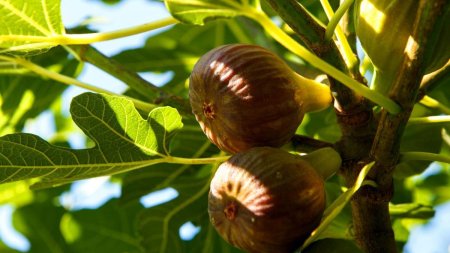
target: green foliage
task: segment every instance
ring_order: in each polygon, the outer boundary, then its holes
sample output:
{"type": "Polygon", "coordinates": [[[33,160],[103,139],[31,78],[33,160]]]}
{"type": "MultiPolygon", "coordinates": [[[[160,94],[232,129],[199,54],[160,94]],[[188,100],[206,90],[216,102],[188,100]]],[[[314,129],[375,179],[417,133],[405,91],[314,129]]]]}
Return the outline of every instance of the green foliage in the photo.
{"type": "Polygon", "coordinates": [[[139,238],[136,232],[136,227],[135,218],[142,209],[141,205],[129,205],[126,207],[119,205],[117,200],[112,199],[98,209],[88,210],[82,210],[67,212],[61,217],[60,224],[60,231],[70,249],[70,252],[84,252],[88,253],[103,252],[141,252],[142,248],[140,247],[139,238]]]}
{"type": "MultiPolygon", "coordinates": [[[[313,79],[321,73],[275,40],[253,20],[247,18],[250,9],[259,8],[259,0],[165,0],[166,7],[175,18],[182,22],[149,37],[142,47],[124,50],[107,60],[125,73],[145,72],[160,73],[172,72],[173,76],[158,90],[167,95],[151,94],[161,100],[147,101],[131,88],[126,92],[127,98],[120,94],[84,93],[72,99],[69,116],[63,113],[61,96],[67,86],[61,83],[72,84],[84,65],[82,51],[75,53],[67,46],[55,46],[68,42],[61,19],[60,8],[61,1],[0,0],[0,17],[0,33],[0,205],[9,204],[15,208],[13,219],[14,227],[30,241],[30,252],[118,252],[180,253],[201,252],[234,253],[239,251],[225,242],[210,223],[207,211],[207,199],[210,180],[219,164],[227,158],[205,136],[192,115],[180,115],[177,108],[165,106],[167,98],[187,102],[188,92],[186,81],[197,59],[206,52],[222,44],[241,43],[259,44],[273,51],[288,62],[292,69],[313,79]],[[73,181],[100,176],[110,176],[121,188],[121,196],[93,209],[74,210],[59,203],[58,199],[73,181]],[[24,125],[44,112],[51,113],[55,120],[56,134],[49,140],[24,132],[24,125]],[[173,200],[145,208],[140,202],[141,197],[168,188],[176,190],[178,194],[173,200]],[[75,149],[70,146],[67,136],[76,131],[87,136],[87,148],[75,149]],[[192,240],[183,240],[179,234],[180,227],[189,221],[201,229],[192,240]],[[49,71],[46,75],[11,61],[15,57],[27,60],[49,71]],[[135,109],[137,99],[150,104],[154,109],[149,112],[135,109]]],[[[435,205],[450,201],[450,166],[442,163],[433,163],[435,170],[430,174],[422,173],[430,167],[431,161],[407,160],[398,164],[394,172],[395,194],[389,207],[399,248],[407,241],[411,229],[433,217],[435,205]]],[[[305,252],[359,252],[353,241],[351,208],[347,203],[358,187],[347,186],[337,174],[326,182],[328,212],[325,217],[334,217],[305,252]]],[[[400,144],[400,152],[419,151],[450,157],[450,123],[406,125],[400,144]]],[[[296,133],[331,143],[339,141],[343,133],[333,107],[323,111],[306,115],[296,133]]],[[[437,106],[415,105],[412,117],[423,117],[447,114],[450,107],[450,88],[448,75],[431,85],[427,94],[439,102],[437,106]]],[[[319,1],[301,1],[302,6],[326,25],[327,19],[319,1]]],[[[282,30],[298,40],[292,32],[263,1],[262,9],[281,24],[282,30]]],[[[0,241],[0,252],[17,253],[0,241]]],[[[433,45],[444,49],[447,44],[432,37],[433,45]]],[[[121,0],[101,0],[106,4],[116,4],[121,0]]],[[[334,0],[329,2],[336,10],[340,1],[334,0]]],[[[442,29],[444,22],[442,16],[436,29],[442,29]]],[[[427,55],[427,61],[433,61],[434,55],[427,55]]]]}
{"type": "MultiPolygon", "coordinates": [[[[67,87],[55,81],[48,80],[34,74],[26,69],[10,64],[0,69],[0,131],[1,135],[18,131],[21,131],[27,119],[33,118],[49,108],[67,87]]],[[[61,48],[53,48],[44,55],[35,56],[30,58],[35,62],[47,68],[50,68],[59,73],[69,76],[76,77],[79,73],[81,65],[78,61],[68,58],[68,53],[61,48]]]]}
{"type": "Polygon", "coordinates": [[[147,120],[142,119],[132,103],[126,99],[90,93],[86,93],[73,99],[71,106],[71,112],[73,119],[79,126],[96,144],[93,148],[82,150],[72,150],[51,145],[37,136],[29,134],[11,134],[0,138],[0,150],[2,154],[0,163],[3,173],[2,182],[7,182],[38,177],[42,177],[41,185],[52,185],[66,183],[80,179],[104,175],[109,175],[151,165],[157,163],[164,162],[169,153],[167,149],[167,145],[174,131],[182,127],[181,119],[176,110],[169,108],[157,108],[150,113],[147,120]]]}

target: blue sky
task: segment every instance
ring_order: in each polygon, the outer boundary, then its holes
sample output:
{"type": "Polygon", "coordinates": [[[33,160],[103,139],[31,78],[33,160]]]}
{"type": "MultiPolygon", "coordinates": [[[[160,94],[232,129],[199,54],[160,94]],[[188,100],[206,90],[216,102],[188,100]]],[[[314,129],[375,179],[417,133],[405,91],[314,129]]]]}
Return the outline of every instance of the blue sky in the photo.
{"type": "MultiPolygon", "coordinates": [[[[63,21],[66,27],[75,26],[87,19],[93,17],[91,27],[100,31],[109,31],[153,21],[169,16],[162,4],[146,0],[128,0],[113,6],[108,6],[97,0],[62,0],[62,13],[63,21]]],[[[429,252],[438,253],[450,253],[450,203],[437,207],[436,217],[428,224],[415,228],[405,249],[409,253],[429,252]]],[[[110,183],[107,177],[79,181],[73,185],[71,191],[63,195],[60,200],[63,205],[71,209],[94,208],[102,204],[111,198],[120,196],[120,186],[110,183]]],[[[11,216],[13,209],[9,206],[0,206],[0,238],[9,245],[23,251],[28,249],[29,245],[25,239],[14,231],[11,224],[11,216]]],[[[124,90],[126,86],[120,81],[99,70],[93,66],[87,65],[79,79],[90,84],[101,86],[113,91],[120,92],[124,90]]],[[[94,46],[106,55],[113,55],[125,49],[138,47],[144,44],[145,39],[152,33],[159,32],[155,31],[124,38],[95,44],[94,46]]],[[[54,130],[49,122],[53,120],[50,113],[45,113],[36,120],[27,125],[26,131],[37,134],[45,138],[51,138],[54,130]]],[[[174,190],[169,188],[144,197],[141,201],[144,206],[152,206],[174,198],[179,194],[174,190]]],[[[64,94],[65,111],[68,111],[68,106],[71,98],[85,91],[75,87],[70,87],[64,94]]],[[[189,239],[199,230],[188,222],[180,231],[182,238],[189,239]]],[[[145,73],[143,77],[156,84],[163,84],[168,76],[145,73]]],[[[71,139],[71,144],[76,148],[84,147],[84,137],[80,134],[74,134],[71,139]]]]}

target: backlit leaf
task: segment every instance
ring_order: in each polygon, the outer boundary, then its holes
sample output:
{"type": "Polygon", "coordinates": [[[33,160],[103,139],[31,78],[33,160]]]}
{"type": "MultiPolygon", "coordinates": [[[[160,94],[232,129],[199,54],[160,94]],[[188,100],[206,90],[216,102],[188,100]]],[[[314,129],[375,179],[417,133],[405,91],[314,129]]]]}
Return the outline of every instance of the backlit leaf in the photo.
{"type": "Polygon", "coordinates": [[[148,166],[156,163],[165,162],[168,154],[167,145],[176,130],[182,127],[181,118],[175,109],[168,107],[157,108],[150,112],[148,119],[144,120],[137,111],[131,101],[118,97],[89,93],[85,93],[72,100],[71,109],[72,118],[75,122],[96,144],[93,148],[78,150],[73,150],[52,145],[37,136],[23,133],[6,135],[0,138],[0,183],[38,177],[42,178],[41,186],[65,183],[81,179],[114,174],[148,166]]]}
{"type": "MultiPolygon", "coordinates": [[[[60,0],[35,0],[31,1],[27,0],[0,0],[0,30],[0,49],[5,48],[21,46],[33,42],[32,39],[64,34],[64,29],[61,18],[60,9],[60,0]]],[[[25,52],[39,48],[49,48],[53,46],[47,43],[45,44],[36,44],[31,47],[23,47],[21,51],[25,51],[25,52]]]]}

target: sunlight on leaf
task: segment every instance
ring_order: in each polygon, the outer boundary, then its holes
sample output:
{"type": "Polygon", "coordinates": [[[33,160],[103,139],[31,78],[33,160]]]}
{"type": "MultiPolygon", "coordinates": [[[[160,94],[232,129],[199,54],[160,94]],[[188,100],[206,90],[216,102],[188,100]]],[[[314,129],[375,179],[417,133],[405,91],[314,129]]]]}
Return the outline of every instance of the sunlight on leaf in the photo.
{"type": "Polygon", "coordinates": [[[0,183],[38,177],[42,177],[41,186],[65,183],[80,179],[114,174],[151,165],[160,162],[166,162],[167,145],[176,130],[182,127],[181,118],[175,109],[168,107],[157,108],[150,113],[148,119],[144,120],[129,100],[119,97],[89,93],[85,93],[73,99],[71,106],[72,117],[76,124],[97,144],[92,149],[73,150],[52,145],[37,136],[23,133],[6,135],[0,138],[0,183]]]}
{"type": "MultiPolygon", "coordinates": [[[[18,42],[13,40],[22,37],[45,37],[53,35],[60,35],[64,34],[64,29],[61,18],[60,9],[60,0],[42,0],[38,1],[18,0],[0,0],[0,16],[3,17],[0,21],[0,48],[4,48],[15,47],[27,44],[27,41],[23,41],[18,42]]],[[[49,48],[52,46],[48,44],[46,45],[42,45],[39,47],[49,48]]],[[[27,51],[30,50],[25,47],[23,51],[27,51]]]]}

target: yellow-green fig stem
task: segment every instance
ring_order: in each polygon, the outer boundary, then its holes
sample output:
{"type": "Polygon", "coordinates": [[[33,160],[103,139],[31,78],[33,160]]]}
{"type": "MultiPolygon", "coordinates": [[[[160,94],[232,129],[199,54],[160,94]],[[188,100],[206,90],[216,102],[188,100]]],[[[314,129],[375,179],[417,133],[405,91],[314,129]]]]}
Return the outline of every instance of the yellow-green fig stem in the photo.
{"type": "Polygon", "coordinates": [[[301,158],[305,160],[312,165],[323,179],[326,180],[337,172],[341,166],[342,160],[338,152],[334,150],[334,149],[330,147],[325,147],[327,148],[322,148],[309,153],[301,157],[301,158]]]}
{"type": "Polygon", "coordinates": [[[332,98],[330,88],[326,85],[311,79],[306,78],[296,73],[295,78],[299,81],[297,81],[299,88],[296,94],[296,99],[302,103],[304,103],[303,106],[305,112],[313,112],[322,110],[328,108],[332,103],[332,98]]]}
{"type": "Polygon", "coordinates": [[[270,18],[263,12],[250,8],[246,10],[245,16],[254,20],[260,24],[273,38],[292,52],[309,62],[310,64],[328,74],[349,88],[383,107],[392,114],[398,114],[401,110],[400,106],[394,101],[378,92],[372,90],[348,76],[320,58],[312,53],[288,35],[280,28],[274,24],[270,18]]]}

